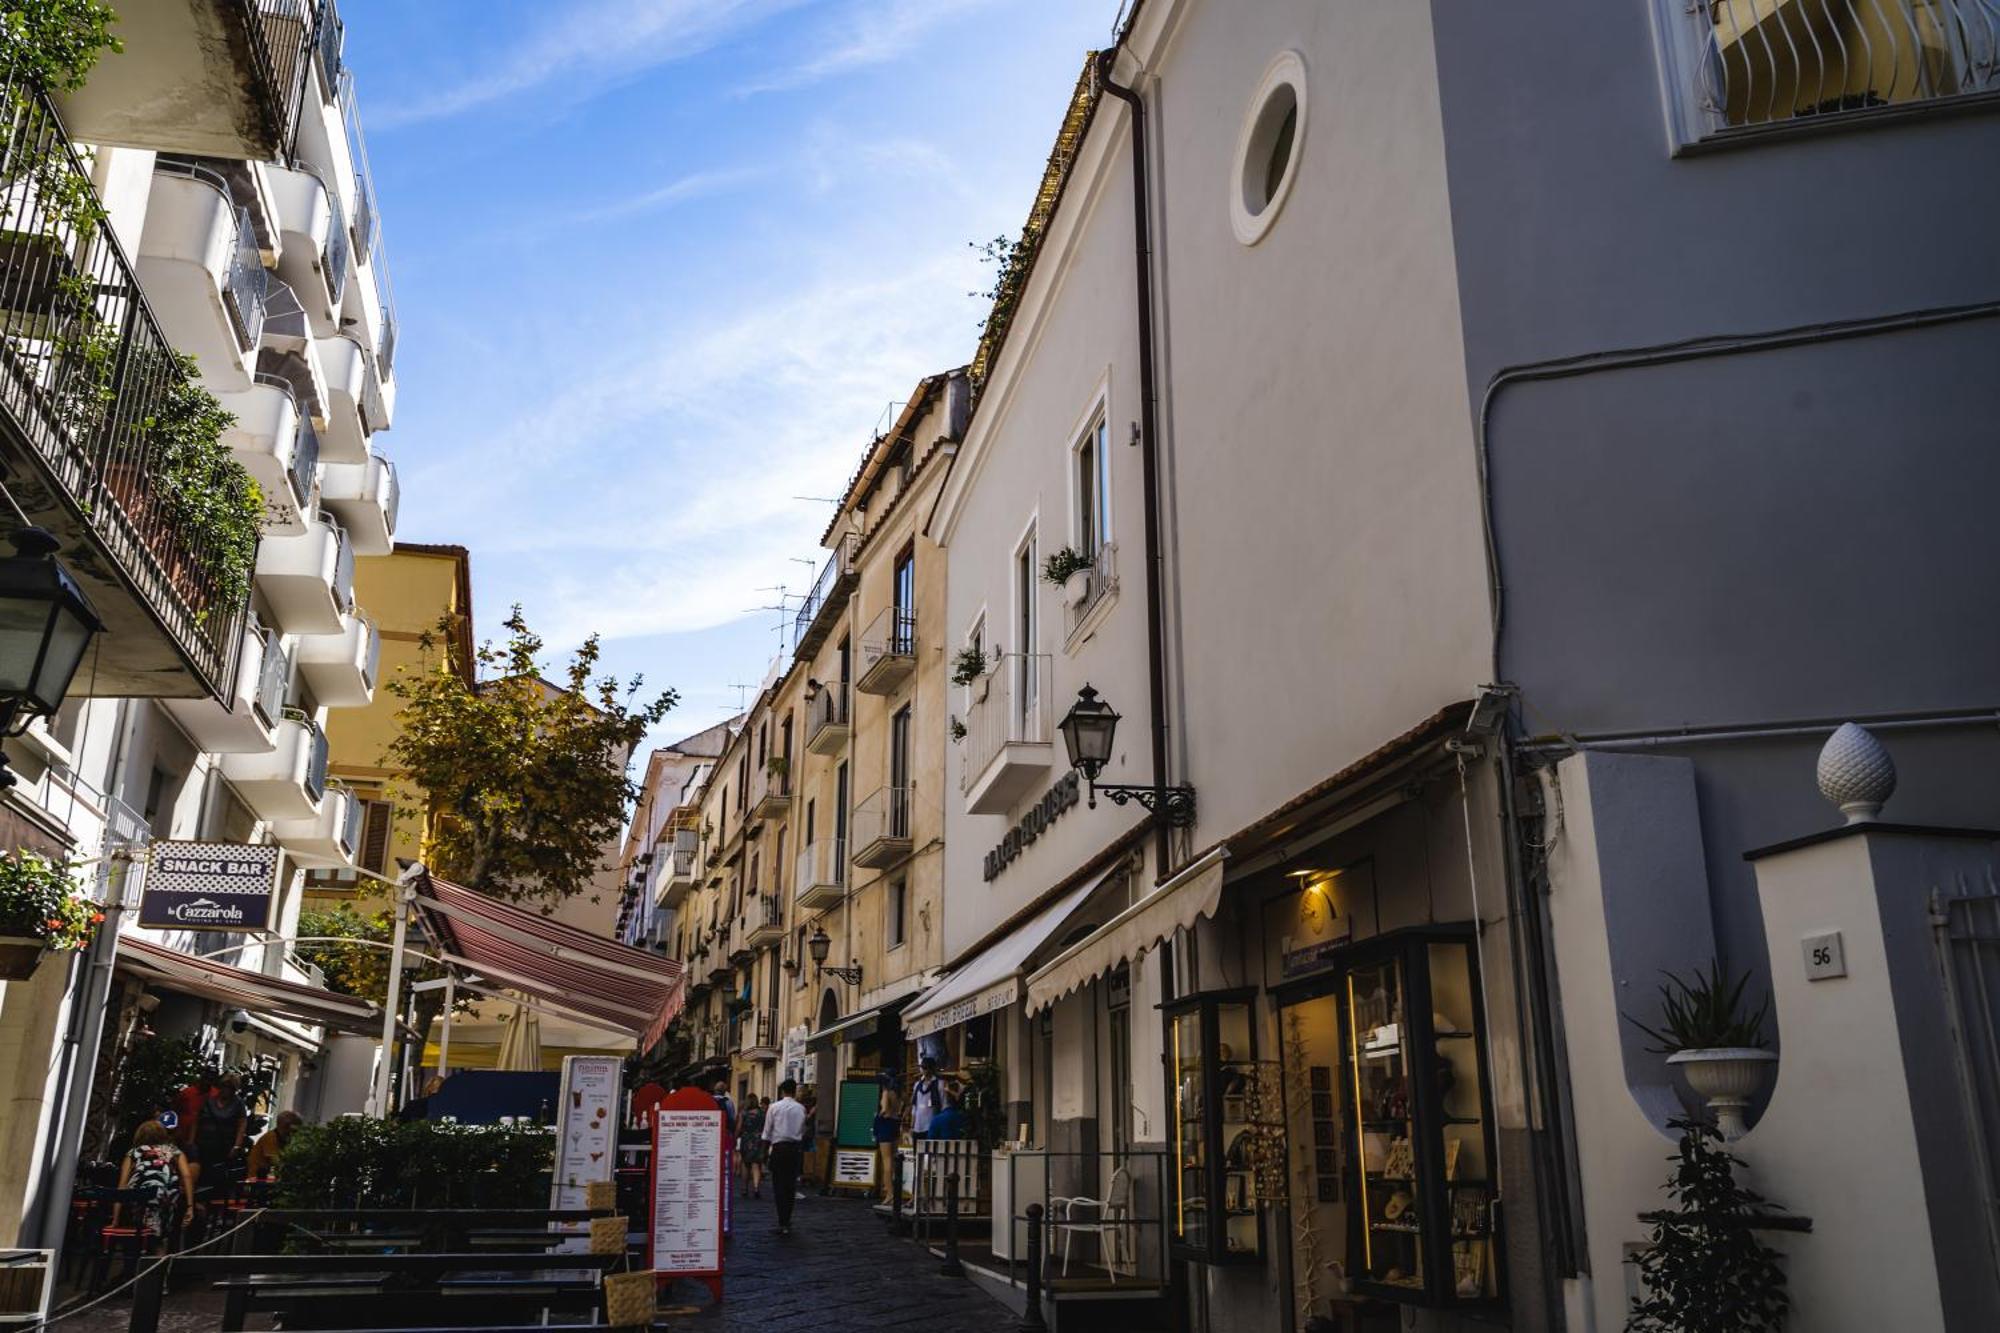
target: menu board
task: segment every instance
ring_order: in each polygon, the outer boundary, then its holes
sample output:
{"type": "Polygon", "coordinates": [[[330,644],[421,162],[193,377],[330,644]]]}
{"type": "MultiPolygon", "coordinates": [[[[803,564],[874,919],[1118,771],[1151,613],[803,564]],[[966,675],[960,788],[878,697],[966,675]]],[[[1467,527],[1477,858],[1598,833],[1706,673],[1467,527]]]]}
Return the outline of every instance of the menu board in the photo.
{"type": "Polygon", "coordinates": [[[676,1109],[672,1104],[689,1094],[679,1092],[660,1107],[655,1116],[653,1163],[652,1267],[663,1276],[719,1275],[722,1267],[723,1192],[727,1165],[724,1155],[724,1118],[721,1109],[676,1109]]]}
{"type": "Polygon", "coordinates": [[[621,1057],[569,1055],[563,1061],[555,1163],[552,1175],[551,1208],[574,1209],[586,1207],[586,1185],[612,1179],[618,1126],[618,1107],[623,1061],[621,1057]]]}

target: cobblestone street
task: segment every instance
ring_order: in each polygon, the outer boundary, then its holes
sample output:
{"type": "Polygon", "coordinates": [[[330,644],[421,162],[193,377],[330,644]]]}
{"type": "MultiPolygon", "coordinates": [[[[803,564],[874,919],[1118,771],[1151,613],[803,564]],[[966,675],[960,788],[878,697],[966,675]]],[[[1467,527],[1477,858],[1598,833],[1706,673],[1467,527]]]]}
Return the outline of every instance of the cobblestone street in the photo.
{"type": "Polygon", "coordinates": [[[969,1279],[939,1277],[937,1258],[909,1242],[893,1238],[865,1203],[810,1196],[797,1207],[790,1237],[777,1236],[774,1206],[767,1191],[763,1199],[740,1199],[727,1256],[723,1304],[710,1307],[704,1288],[683,1283],[662,1297],[662,1308],[698,1311],[671,1323],[731,1333],[770,1333],[797,1328],[822,1333],[863,1333],[893,1329],[936,1329],[962,1333],[1013,1333],[1016,1318],[969,1279]]]}

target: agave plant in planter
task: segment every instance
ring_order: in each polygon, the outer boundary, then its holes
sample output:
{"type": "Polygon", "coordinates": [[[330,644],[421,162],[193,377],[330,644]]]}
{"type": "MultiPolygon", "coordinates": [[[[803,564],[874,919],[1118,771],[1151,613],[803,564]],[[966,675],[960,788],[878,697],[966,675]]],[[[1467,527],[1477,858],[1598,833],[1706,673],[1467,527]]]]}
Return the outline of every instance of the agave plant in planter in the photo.
{"type": "Polygon", "coordinates": [[[79,892],[65,865],[34,853],[22,851],[0,858],[0,979],[17,980],[31,975],[50,951],[80,951],[88,946],[103,916],[94,903],[79,892]]]}
{"type": "Polygon", "coordinates": [[[1042,573],[1043,581],[1062,588],[1066,605],[1074,607],[1082,604],[1090,596],[1090,576],[1094,565],[1091,560],[1071,546],[1066,545],[1048,554],[1044,561],[1042,573]]]}
{"type": "Polygon", "coordinates": [[[1661,1016],[1658,1028],[1626,1018],[1656,1043],[1649,1049],[1667,1056],[1667,1063],[1681,1069],[1693,1091],[1705,1098],[1725,1141],[1739,1140],[1749,1131],[1744,1115],[1777,1059],[1765,1031],[1771,1005],[1768,996],[1753,1012],[1746,1009],[1745,996],[1750,977],[1747,972],[1732,981],[1712,958],[1707,975],[1697,966],[1691,980],[1669,973],[1660,988],[1661,1016]]]}
{"type": "Polygon", "coordinates": [[[985,676],[988,663],[982,648],[976,644],[966,644],[952,657],[951,683],[957,686],[971,686],[985,676]]]}

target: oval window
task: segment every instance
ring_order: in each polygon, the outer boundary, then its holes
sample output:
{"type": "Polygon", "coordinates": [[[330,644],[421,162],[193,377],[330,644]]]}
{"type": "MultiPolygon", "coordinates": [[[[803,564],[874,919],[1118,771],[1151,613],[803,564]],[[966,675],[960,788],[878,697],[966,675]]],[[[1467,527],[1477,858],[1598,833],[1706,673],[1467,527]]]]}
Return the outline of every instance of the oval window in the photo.
{"type": "Polygon", "coordinates": [[[1283,205],[1296,174],[1306,107],[1303,61],[1295,51],[1282,52],[1267,69],[1250,107],[1239,138],[1231,201],[1232,225],[1238,240],[1249,246],[1261,240],[1283,205]]]}

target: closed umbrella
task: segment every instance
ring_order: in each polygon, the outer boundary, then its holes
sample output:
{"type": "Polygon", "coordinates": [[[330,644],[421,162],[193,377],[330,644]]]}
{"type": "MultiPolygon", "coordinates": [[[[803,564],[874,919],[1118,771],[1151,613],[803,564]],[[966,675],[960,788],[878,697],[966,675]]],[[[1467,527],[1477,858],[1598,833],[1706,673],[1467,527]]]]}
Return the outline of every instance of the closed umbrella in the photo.
{"type": "Polygon", "coordinates": [[[539,1014],[535,1011],[516,1001],[511,1012],[503,1021],[503,1035],[496,1061],[497,1069],[509,1071],[539,1071],[542,1067],[542,1051],[539,1014]]]}

